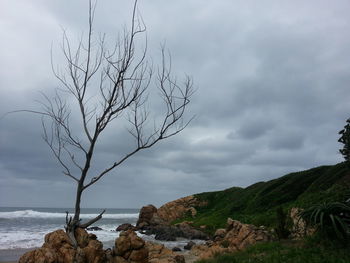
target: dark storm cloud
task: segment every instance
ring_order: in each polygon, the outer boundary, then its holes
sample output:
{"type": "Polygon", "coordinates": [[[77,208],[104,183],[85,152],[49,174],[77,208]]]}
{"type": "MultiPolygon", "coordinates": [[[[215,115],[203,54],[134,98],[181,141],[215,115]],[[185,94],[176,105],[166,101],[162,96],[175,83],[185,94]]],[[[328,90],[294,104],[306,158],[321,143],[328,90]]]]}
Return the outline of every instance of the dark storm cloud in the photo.
{"type": "Polygon", "coordinates": [[[273,150],[285,149],[294,150],[301,148],[303,145],[303,138],[301,134],[288,133],[288,131],[273,137],[272,137],[270,142],[269,147],[273,150]]]}
{"type": "MultiPolygon", "coordinates": [[[[265,115],[263,117],[250,122],[244,123],[242,125],[239,129],[238,132],[239,136],[240,136],[245,139],[250,140],[255,139],[260,137],[270,130],[273,129],[274,125],[268,118],[267,120],[265,115]]],[[[230,133],[227,137],[232,139],[234,138],[234,134],[230,133]]]]}
{"type": "MultiPolygon", "coordinates": [[[[165,42],[172,55],[172,69],[180,81],[185,72],[193,77],[196,92],[192,99],[188,117],[197,116],[182,134],[161,143],[154,148],[139,153],[126,162],[84,195],[84,206],[137,207],[147,203],[161,204],[166,201],[197,192],[217,190],[235,186],[246,186],[255,182],[275,178],[289,172],[310,168],[318,165],[335,163],[341,160],[338,153],[337,134],[349,116],[350,50],[350,19],[347,13],[350,7],[349,1],[252,1],[157,1],[139,1],[139,9],[147,26],[148,51],[154,63],[159,61],[160,43],[165,42]]],[[[86,1],[81,0],[70,3],[63,1],[16,1],[4,0],[0,12],[0,32],[2,36],[0,47],[0,99],[0,205],[72,206],[74,195],[74,186],[69,178],[64,176],[41,137],[41,119],[34,115],[13,114],[2,117],[5,112],[20,109],[38,109],[35,99],[40,99],[39,90],[51,94],[60,83],[52,76],[50,61],[50,49],[53,42],[54,65],[65,66],[60,51],[62,27],[71,38],[72,45],[76,44],[82,32],[86,32],[87,10],[86,1]]],[[[126,115],[120,122],[107,131],[99,142],[90,177],[132,149],[134,145],[126,129],[126,115]]],[[[124,26],[130,24],[132,5],[129,1],[106,1],[97,3],[95,33],[105,32],[109,41],[115,39],[124,26]]],[[[158,118],[163,106],[156,100],[152,91],[152,117],[158,118]]],[[[77,118],[74,128],[78,133],[81,127],[77,118]]],[[[144,43],[139,39],[141,48],[144,43]]]]}

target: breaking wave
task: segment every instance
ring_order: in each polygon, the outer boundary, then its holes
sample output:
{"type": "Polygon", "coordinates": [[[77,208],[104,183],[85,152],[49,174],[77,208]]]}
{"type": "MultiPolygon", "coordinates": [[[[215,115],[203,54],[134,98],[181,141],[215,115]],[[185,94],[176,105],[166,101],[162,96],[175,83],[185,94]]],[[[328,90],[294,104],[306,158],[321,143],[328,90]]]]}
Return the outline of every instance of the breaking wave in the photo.
{"type": "MultiPolygon", "coordinates": [[[[18,210],[20,211],[4,212],[0,212],[0,218],[6,219],[23,218],[65,218],[66,214],[65,213],[51,212],[41,212],[33,210],[18,210]]],[[[103,218],[108,219],[121,219],[134,218],[138,218],[139,213],[126,213],[124,214],[105,214],[104,213],[103,218]]],[[[95,214],[81,214],[80,217],[83,218],[92,218],[96,217],[99,213],[95,214]]]]}

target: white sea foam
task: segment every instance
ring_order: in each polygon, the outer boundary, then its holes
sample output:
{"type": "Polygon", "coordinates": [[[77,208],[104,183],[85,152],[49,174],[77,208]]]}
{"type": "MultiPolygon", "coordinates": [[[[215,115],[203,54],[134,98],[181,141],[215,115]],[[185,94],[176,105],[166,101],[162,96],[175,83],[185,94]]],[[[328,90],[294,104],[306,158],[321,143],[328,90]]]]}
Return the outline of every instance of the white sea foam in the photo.
{"type": "Polygon", "coordinates": [[[48,229],[46,230],[37,231],[23,230],[10,231],[6,232],[0,231],[1,238],[0,239],[0,249],[9,249],[24,248],[28,248],[41,247],[43,243],[44,239],[44,236],[48,233],[53,231],[56,229],[48,229]]]}
{"type": "MultiPolygon", "coordinates": [[[[0,212],[0,218],[6,219],[23,218],[65,218],[66,214],[64,213],[44,212],[40,212],[33,210],[19,210],[21,211],[5,212],[0,212]]],[[[139,213],[126,213],[124,214],[105,214],[104,213],[103,218],[108,219],[121,219],[134,218],[138,218],[139,213]]],[[[86,218],[92,218],[96,217],[97,214],[81,214],[81,218],[85,219],[86,218]]]]}
{"type": "MultiPolygon", "coordinates": [[[[34,228],[22,229],[18,229],[11,231],[4,231],[0,228],[0,249],[7,249],[30,248],[41,247],[44,241],[44,237],[45,235],[58,229],[59,228],[45,227],[40,228],[42,229],[34,228]]],[[[87,231],[95,234],[99,240],[103,243],[105,249],[109,248],[114,246],[115,239],[119,237],[119,232],[115,231],[115,226],[111,224],[99,225],[104,230],[94,231],[87,231]]],[[[136,233],[142,238],[147,241],[155,242],[164,244],[168,248],[178,247],[183,248],[184,244],[185,246],[189,240],[185,239],[179,239],[176,241],[158,241],[154,239],[154,235],[150,235],[150,236],[139,233],[136,233]]],[[[205,241],[199,240],[193,240],[195,243],[200,244],[205,241]]]]}
{"type": "MultiPolygon", "coordinates": [[[[38,227],[26,228],[17,228],[14,230],[9,231],[9,230],[0,229],[0,249],[5,249],[28,248],[41,247],[44,241],[44,236],[49,233],[59,229],[58,227],[43,226],[39,228],[38,227]]],[[[114,245],[114,240],[119,236],[119,232],[115,231],[116,226],[112,225],[100,225],[103,230],[97,231],[87,231],[95,234],[100,241],[104,243],[105,249],[114,245]]]]}

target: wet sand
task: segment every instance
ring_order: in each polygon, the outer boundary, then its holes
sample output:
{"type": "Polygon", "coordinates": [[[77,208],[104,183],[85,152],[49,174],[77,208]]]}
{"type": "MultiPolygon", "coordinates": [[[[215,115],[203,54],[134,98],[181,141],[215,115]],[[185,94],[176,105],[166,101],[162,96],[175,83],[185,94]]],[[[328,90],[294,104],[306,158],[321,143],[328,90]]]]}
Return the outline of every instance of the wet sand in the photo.
{"type": "Polygon", "coordinates": [[[35,249],[36,248],[33,248],[29,249],[0,249],[0,263],[13,263],[18,262],[19,258],[25,253],[31,250],[35,249]]]}

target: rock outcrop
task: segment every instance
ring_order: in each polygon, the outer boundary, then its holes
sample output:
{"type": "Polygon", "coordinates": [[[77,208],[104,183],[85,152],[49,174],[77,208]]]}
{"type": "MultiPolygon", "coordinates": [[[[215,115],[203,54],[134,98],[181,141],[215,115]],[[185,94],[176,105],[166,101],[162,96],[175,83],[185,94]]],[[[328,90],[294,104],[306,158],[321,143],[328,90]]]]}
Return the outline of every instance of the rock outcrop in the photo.
{"type": "Polygon", "coordinates": [[[268,241],[272,239],[270,234],[265,229],[257,227],[253,225],[249,224],[244,224],[236,220],[228,220],[228,224],[226,229],[227,233],[223,239],[228,241],[228,247],[234,249],[241,250],[249,246],[258,242],[268,241]]]}
{"type": "Polygon", "coordinates": [[[156,213],[159,218],[164,221],[169,223],[179,218],[181,218],[187,214],[189,214],[193,217],[196,216],[197,212],[195,208],[195,207],[199,207],[207,204],[205,202],[201,202],[191,195],[191,196],[184,197],[167,203],[162,206],[158,209],[156,213]]]}
{"type": "Polygon", "coordinates": [[[146,248],[148,249],[149,253],[149,262],[152,263],[185,263],[185,260],[183,255],[179,255],[167,248],[163,245],[150,242],[146,242],[146,248]]]}
{"type": "Polygon", "coordinates": [[[92,234],[88,234],[84,229],[78,228],[75,233],[78,246],[76,250],[67,234],[62,230],[58,230],[48,234],[45,237],[45,242],[41,248],[26,253],[20,258],[19,263],[68,263],[76,261],[78,263],[101,263],[105,262],[105,252],[102,243],[96,239],[96,236],[92,234]]]}
{"type": "Polygon", "coordinates": [[[191,252],[200,258],[204,259],[213,257],[214,255],[229,252],[233,252],[245,249],[249,246],[259,242],[264,242],[271,240],[272,238],[268,231],[250,224],[244,224],[236,220],[229,219],[227,221],[227,225],[226,229],[218,229],[215,234],[215,241],[210,241],[203,245],[197,245],[193,246],[191,252]]]}
{"type": "Polygon", "coordinates": [[[178,254],[167,248],[164,245],[148,242],[147,243],[132,230],[122,231],[119,237],[115,241],[115,245],[113,249],[103,250],[102,243],[97,240],[95,234],[88,234],[84,229],[77,229],[76,234],[76,239],[78,244],[78,248],[74,249],[73,245],[67,234],[62,230],[58,230],[48,234],[45,237],[45,242],[41,248],[28,252],[20,258],[19,263],[102,263],[185,263],[185,259],[183,255],[178,254]]]}
{"type": "Polygon", "coordinates": [[[193,217],[197,214],[195,207],[202,206],[206,204],[199,201],[193,196],[187,196],[165,204],[158,209],[152,205],[145,206],[141,209],[138,220],[136,225],[139,230],[143,230],[146,235],[154,234],[156,240],[170,241],[174,241],[178,238],[197,239],[208,239],[208,236],[203,232],[196,229],[190,225],[190,222],[185,222],[174,226],[169,223],[184,216],[188,213],[193,217]]]}
{"type": "Polygon", "coordinates": [[[175,220],[183,217],[187,214],[191,215],[192,217],[196,216],[197,212],[195,207],[199,207],[207,204],[198,200],[193,196],[187,196],[167,203],[162,206],[158,209],[155,206],[151,205],[144,206],[140,211],[139,218],[136,226],[141,229],[146,226],[164,224],[169,224],[175,220]]]}
{"type": "Polygon", "coordinates": [[[302,238],[306,236],[311,235],[315,232],[315,229],[307,225],[307,224],[300,216],[301,211],[302,213],[302,209],[294,207],[295,208],[291,208],[290,215],[291,218],[293,223],[291,234],[293,238],[297,239],[302,238]]]}

